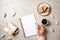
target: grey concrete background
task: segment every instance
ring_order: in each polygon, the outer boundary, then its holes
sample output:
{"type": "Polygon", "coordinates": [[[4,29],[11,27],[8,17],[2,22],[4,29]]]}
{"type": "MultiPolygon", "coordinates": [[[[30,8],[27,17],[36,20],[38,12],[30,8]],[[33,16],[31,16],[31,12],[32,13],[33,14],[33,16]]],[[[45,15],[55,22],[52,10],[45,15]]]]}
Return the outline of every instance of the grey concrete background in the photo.
{"type": "Polygon", "coordinates": [[[7,40],[8,37],[12,37],[12,40],[37,40],[37,36],[36,35],[34,36],[30,36],[32,37],[25,38],[23,32],[19,18],[22,16],[28,15],[31,14],[35,14],[35,16],[38,24],[39,23],[40,23],[42,18],[45,18],[49,20],[51,24],[50,26],[46,27],[46,30],[49,32],[45,35],[47,36],[47,40],[60,40],[60,25],[56,25],[55,20],[58,20],[60,24],[60,2],[57,0],[0,0],[0,35],[1,37],[1,35],[6,33],[6,34],[5,38],[2,38],[0,37],[0,40],[7,40]],[[42,16],[38,14],[37,9],[38,4],[42,2],[47,2],[49,5],[50,3],[51,9],[52,7],[51,14],[45,17],[42,16]],[[11,22],[16,24],[20,31],[16,36],[14,36],[10,35],[3,31],[4,27],[4,24],[8,22],[11,22]],[[54,30],[54,32],[51,32],[50,29],[51,28],[55,29],[54,30]],[[5,18],[4,19],[4,14],[7,13],[7,17],[5,18]],[[14,17],[11,16],[16,12],[16,16],[14,17]],[[54,18],[52,16],[53,14],[54,18]]]}

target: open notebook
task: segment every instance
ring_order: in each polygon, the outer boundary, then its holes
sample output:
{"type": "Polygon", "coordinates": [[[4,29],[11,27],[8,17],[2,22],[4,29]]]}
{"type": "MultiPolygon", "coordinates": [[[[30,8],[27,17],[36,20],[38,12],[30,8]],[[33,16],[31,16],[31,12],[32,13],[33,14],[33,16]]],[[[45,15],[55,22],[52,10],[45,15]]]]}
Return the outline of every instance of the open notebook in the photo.
{"type": "Polygon", "coordinates": [[[36,31],[36,23],[35,25],[36,21],[34,14],[30,14],[32,15],[26,15],[28,16],[21,17],[22,26],[25,36],[26,37],[27,37],[37,34],[36,31]]]}

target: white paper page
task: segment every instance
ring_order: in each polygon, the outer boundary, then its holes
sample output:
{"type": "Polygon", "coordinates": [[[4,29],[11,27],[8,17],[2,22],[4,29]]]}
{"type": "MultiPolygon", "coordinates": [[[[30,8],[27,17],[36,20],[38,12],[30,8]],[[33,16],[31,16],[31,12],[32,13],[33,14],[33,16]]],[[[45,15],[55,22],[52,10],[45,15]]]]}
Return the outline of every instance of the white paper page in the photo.
{"type": "Polygon", "coordinates": [[[32,14],[27,16],[21,17],[22,24],[24,31],[26,37],[27,37],[37,34],[36,31],[36,23],[35,25],[36,22],[34,14],[32,14]]]}

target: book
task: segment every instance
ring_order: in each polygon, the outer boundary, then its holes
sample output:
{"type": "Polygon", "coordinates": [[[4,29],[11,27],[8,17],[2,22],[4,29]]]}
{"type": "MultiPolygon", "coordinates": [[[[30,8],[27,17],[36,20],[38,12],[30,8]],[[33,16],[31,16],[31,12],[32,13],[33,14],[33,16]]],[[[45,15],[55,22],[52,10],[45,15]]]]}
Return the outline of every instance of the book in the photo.
{"type": "Polygon", "coordinates": [[[25,37],[30,37],[28,36],[36,35],[37,34],[36,29],[36,23],[35,25],[36,21],[34,14],[32,14],[30,15],[24,16],[20,18],[21,20],[23,30],[25,37]]]}

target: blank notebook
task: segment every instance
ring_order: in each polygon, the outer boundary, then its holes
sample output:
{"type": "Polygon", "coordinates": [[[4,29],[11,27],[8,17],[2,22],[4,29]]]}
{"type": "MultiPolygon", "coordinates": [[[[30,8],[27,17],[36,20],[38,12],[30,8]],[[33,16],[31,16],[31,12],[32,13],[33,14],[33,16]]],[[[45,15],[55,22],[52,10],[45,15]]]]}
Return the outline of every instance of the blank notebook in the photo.
{"type": "Polygon", "coordinates": [[[26,15],[28,16],[21,17],[22,26],[25,36],[26,37],[27,37],[37,34],[36,31],[36,23],[35,25],[36,21],[34,14],[30,14],[32,15],[26,15]]]}

